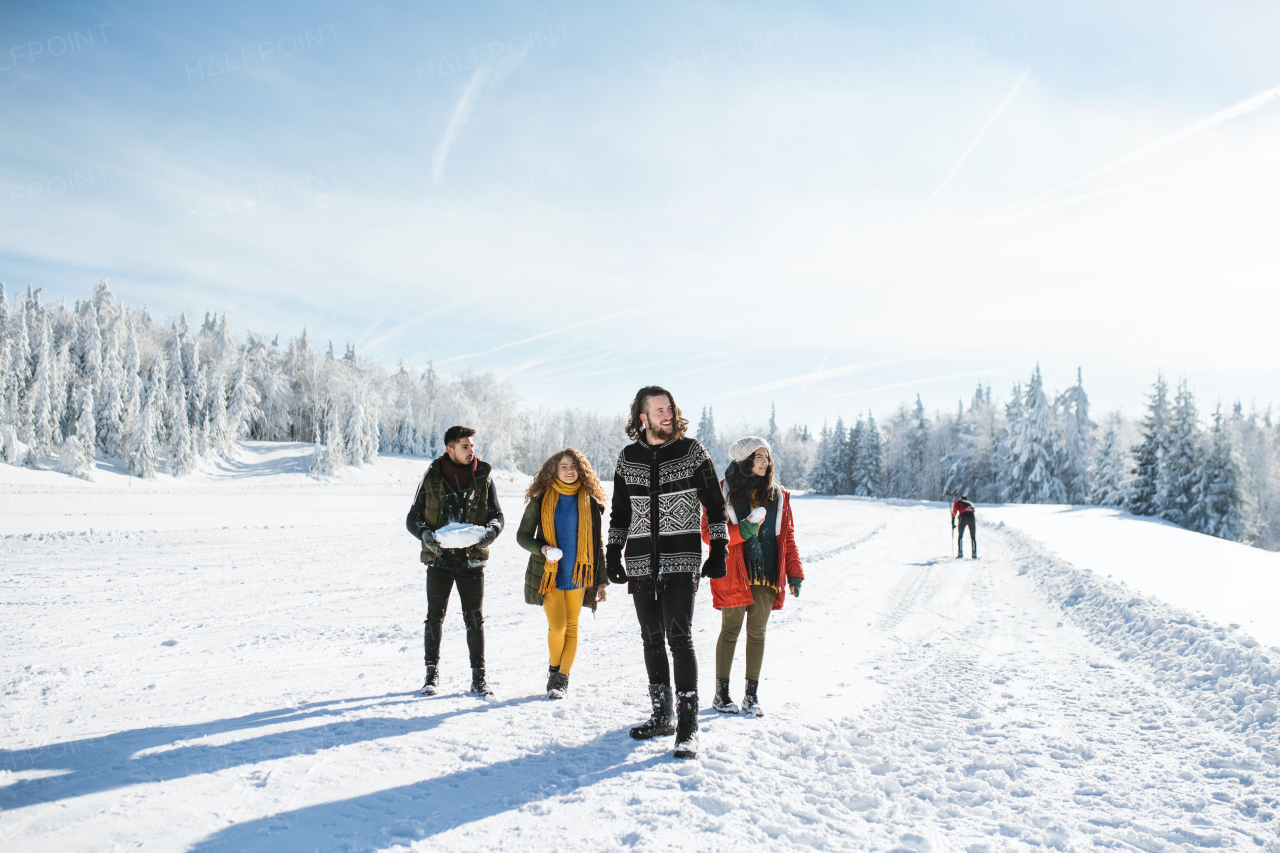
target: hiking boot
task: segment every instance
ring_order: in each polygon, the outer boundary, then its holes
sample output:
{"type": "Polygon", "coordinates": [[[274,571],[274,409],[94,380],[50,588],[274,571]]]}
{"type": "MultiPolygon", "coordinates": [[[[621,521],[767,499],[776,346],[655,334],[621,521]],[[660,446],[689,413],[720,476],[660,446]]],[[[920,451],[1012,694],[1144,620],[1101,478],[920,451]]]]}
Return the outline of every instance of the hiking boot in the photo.
{"type": "Polygon", "coordinates": [[[549,695],[554,686],[555,679],[555,675],[559,673],[559,665],[555,666],[549,666],[547,685],[546,690],[549,695]]]}
{"type": "Polygon", "coordinates": [[[754,680],[747,680],[741,711],[743,715],[757,717],[761,717],[765,714],[759,703],[757,694],[758,688],[758,681],[754,680]]]}
{"type": "Polygon", "coordinates": [[[696,691],[689,691],[677,694],[677,718],[676,739],[674,757],[684,759],[697,757],[698,747],[698,699],[696,691]]]}
{"type": "Polygon", "coordinates": [[[669,735],[675,733],[675,727],[672,721],[673,711],[672,695],[670,686],[663,684],[650,684],[649,691],[653,713],[648,721],[630,729],[630,737],[637,739],[648,739],[658,736],[669,735]]]}
{"type": "Polygon", "coordinates": [[[569,679],[569,675],[558,670],[550,674],[547,695],[548,699],[564,699],[567,694],[567,688],[569,679]]]}
{"type": "Polygon", "coordinates": [[[484,668],[472,668],[473,678],[469,693],[485,700],[490,700],[494,698],[495,694],[487,684],[486,673],[484,668]]]}
{"type": "Polygon", "coordinates": [[[739,708],[737,704],[732,701],[729,695],[729,678],[716,678],[716,692],[713,699],[712,708],[717,711],[722,713],[735,714],[739,713],[739,708]]]}
{"type": "Polygon", "coordinates": [[[429,663],[426,667],[426,675],[424,684],[420,691],[420,695],[436,695],[439,690],[439,674],[437,665],[429,663]]]}

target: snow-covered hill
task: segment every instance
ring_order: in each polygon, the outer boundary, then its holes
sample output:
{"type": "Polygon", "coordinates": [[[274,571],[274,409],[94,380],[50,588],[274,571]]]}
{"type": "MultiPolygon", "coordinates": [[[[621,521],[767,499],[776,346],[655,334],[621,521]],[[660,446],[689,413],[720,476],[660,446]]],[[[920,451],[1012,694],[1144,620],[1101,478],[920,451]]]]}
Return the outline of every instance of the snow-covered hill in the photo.
{"type": "MultiPolygon", "coordinates": [[[[1280,851],[1274,814],[1280,806],[1275,633],[1277,557],[1151,522],[1092,510],[1032,507],[982,508],[979,561],[954,561],[944,507],[926,503],[797,497],[794,508],[808,577],[803,593],[771,621],[760,694],[768,715],[754,721],[709,710],[717,616],[703,596],[695,623],[702,675],[702,758],[676,762],[666,742],[633,742],[625,730],[647,714],[639,639],[629,598],[618,590],[585,625],[568,701],[545,701],[545,617],[521,599],[523,560],[511,527],[497,543],[487,577],[488,658],[499,701],[488,705],[465,695],[467,654],[456,601],[445,626],[443,696],[420,698],[423,571],[402,521],[424,461],[391,456],[323,483],[305,477],[307,446],[246,444],[237,462],[186,479],[145,482],[99,470],[95,483],[0,465],[0,635],[3,645],[0,753],[0,847],[6,850],[510,850],[803,849],[1013,850],[1033,846],[1162,850],[1240,845],[1280,851]]],[[[524,480],[505,476],[499,486],[510,526],[516,522],[524,480]]],[[[741,694],[741,649],[732,689],[741,694]]]]}

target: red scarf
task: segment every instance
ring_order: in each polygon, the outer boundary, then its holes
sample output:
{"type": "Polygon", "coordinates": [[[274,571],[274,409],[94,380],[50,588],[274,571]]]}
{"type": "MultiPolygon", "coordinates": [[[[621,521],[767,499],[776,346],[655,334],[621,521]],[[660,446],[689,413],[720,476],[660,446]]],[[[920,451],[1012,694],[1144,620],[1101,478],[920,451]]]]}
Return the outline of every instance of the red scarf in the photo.
{"type": "Polygon", "coordinates": [[[472,481],[478,465],[478,458],[474,458],[469,465],[458,465],[446,454],[441,457],[442,463],[440,467],[441,476],[457,489],[472,481]]]}

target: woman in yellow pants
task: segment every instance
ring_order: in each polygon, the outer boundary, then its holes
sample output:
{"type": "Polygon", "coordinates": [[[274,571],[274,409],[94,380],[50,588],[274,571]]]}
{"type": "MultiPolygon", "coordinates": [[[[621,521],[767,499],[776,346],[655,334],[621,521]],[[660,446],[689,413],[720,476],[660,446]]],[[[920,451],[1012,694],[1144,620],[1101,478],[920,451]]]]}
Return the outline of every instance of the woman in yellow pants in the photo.
{"type": "Polygon", "coordinates": [[[547,698],[560,699],[566,696],[570,671],[576,656],[580,609],[585,605],[594,611],[598,602],[606,600],[607,577],[602,540],[602,517],[605,495],[589,462],[576,449],[568,448],[550,456],[535,476],[526,493],[527,504],[516,537],[520,545],[531,553],[525,577],[525,603],[542,606],[548,620],[549,672],[547,686],[547,698]]]}

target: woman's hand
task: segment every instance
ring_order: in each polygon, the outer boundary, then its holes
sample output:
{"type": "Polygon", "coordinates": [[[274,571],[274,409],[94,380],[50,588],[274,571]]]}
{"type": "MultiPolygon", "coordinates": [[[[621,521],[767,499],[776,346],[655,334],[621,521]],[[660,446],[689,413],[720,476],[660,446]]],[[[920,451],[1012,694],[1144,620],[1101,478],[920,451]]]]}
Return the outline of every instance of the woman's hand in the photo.
{"type": "Polygon", "coordinates": [[[551,546],[544,544],[541,548],[541,552],[545,559],[548,550],[551,546]]]}
{"type": "Polygon", "coordinates": [[[607,601],[606,585],[600,585],[596,587],[596,598],[597,602],[603,602],[607,601]]]}

